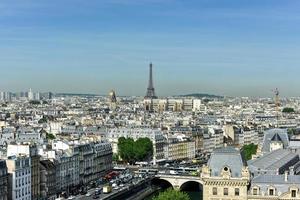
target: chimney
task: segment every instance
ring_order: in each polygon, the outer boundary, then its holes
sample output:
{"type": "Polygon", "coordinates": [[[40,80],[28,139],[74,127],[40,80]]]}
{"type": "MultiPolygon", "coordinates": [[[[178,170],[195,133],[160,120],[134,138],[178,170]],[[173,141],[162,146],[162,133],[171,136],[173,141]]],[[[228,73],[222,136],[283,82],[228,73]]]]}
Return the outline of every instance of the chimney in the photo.
{"type": "Polygon", "coordinates": [[[285,171],[284,178],[285,182],[289,181],[288,180],[288,171],[285,171]]]}
{"type": "Polygon", "coordinates": [[[294,166],[290,166],[292,167],[289,167],[289,174],[291,175],[295,175],[294,170],[294,166]]]}

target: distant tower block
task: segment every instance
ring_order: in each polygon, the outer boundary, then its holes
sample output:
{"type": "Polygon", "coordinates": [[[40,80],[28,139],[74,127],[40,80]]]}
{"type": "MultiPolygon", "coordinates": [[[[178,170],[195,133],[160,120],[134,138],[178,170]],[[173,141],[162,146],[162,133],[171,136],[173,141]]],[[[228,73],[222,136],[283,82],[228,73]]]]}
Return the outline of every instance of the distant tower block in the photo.
{"type": "Polygon", "coordinates": [[[157,99],[157,96],[155,95],[155,91],[153,83],[152,68],[152,63],[150,63],[149,68],[149,81],[147,91],[145,98],[146,99],[157,99]]]}
{"type": "Polygon", "coordinates": [[[112,89],[109,93],[109,98],[110,108],[112,109],[116,109],[117,104],[117,100],[115,91],[113,90],[112,89]]]}

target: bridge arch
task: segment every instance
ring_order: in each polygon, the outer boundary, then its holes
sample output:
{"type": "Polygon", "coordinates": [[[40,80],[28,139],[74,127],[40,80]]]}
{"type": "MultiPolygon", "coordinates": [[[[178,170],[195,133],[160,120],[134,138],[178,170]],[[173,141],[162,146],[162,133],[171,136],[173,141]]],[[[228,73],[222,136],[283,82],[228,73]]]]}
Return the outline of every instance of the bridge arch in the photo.
{"type": "Polygon", "coordinates": [[[189,180],[187,181],[182,183],[179,188],[181,190],[179,191],[194,192],[198,192],[203,191],[203,186],[201,182],[199,181],[189,180]]]}
{"type": "Polygon", "coordinates": [[[152,185],[158,186],[164,189],[170,188],[174,188],[173,184],[168,180],[167,179],[159,178],[154,178],[152,181],[152,185]]]}

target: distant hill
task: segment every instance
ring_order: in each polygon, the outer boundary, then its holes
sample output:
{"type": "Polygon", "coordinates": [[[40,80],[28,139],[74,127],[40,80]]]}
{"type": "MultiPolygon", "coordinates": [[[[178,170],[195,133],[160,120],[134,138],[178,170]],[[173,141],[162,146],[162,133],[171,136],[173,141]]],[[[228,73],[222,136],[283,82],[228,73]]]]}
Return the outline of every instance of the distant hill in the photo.
{"type": "Polygon", "coordinates": [[[189,97],[204,98],[224,98],[223,96],[210,94],[198,93],[195,93],[191,94],[179,95],[177,96],[184,97],[189,97]]]}

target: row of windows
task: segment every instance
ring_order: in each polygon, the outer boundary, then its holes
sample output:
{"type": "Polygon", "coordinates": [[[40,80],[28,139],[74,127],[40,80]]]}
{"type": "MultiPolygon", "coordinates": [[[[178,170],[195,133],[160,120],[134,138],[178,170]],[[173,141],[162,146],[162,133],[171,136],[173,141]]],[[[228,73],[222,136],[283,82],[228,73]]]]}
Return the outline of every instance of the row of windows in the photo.
{"type": "Polygon", "coordinates": [[[26,195],[30,195],[31,193],[30,187],[28,185],[27,189],[26,187],[24,191],[24,187],[22,190],[16,190],[16,194],[15,195],[16,198],[25,196],[26,195]]]}
{"type": "MultiPolygon", "coordinates": [[[[223,188],[223,194],[224,196],[228,196],[229,195],[229,191],[228,188],[223,188]]],[[[235,196],[239,196],[240,194],[240,189],[239,188],[235,188],[234,190],[234,194],[235,196]]],[[[212,190],[213,195],[218,195],[218,188],[217,187],[213,187],[212,190]]]]}
{"type": "Polygon", "coordinates": [[[24,169],[21,171],[16,171],[15,174],[16,177],[20,176],[24,176],[25,175],[30,174],[30,170],[28,169],[24,169]]]}
{"type": "Polygon", "coordinates": [[[29,166],[30,164],[29,160],[30,162],[29,158],[25,158],[27,159],[17,160],[16,161],[16,166],[19,167],[29,166]]]}
{"type": "MultiPolygon", "coordinates": [[[[270,196],[274,196],[275,194],[275,189],[271,188],[268,190],[268,195],[270,196]]],[[[252,193],[254,195],[258,195],[259,193],[259,189],[257,188],[253,188],[252,193]]],[[[291,197],[296,197],[297,195],[297,191],[295,190],[291,190],[291,197]]]]}
{"type": "Polygon", "coordinates": [[[30,184],[30,180],[31,182],[30,177],[26,177],[21,179],[16,179],[16,189],[19,185],[20,188],[21,185],[24,186],[24,184],[28,184],[26,183],[30,184]]]}

